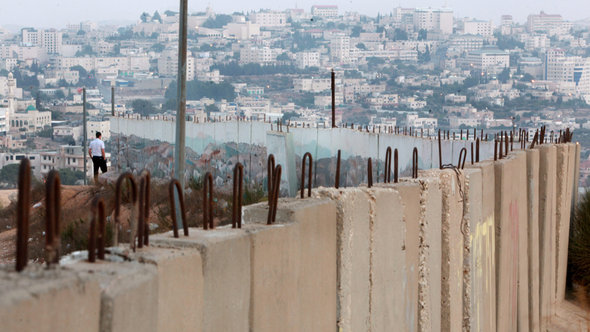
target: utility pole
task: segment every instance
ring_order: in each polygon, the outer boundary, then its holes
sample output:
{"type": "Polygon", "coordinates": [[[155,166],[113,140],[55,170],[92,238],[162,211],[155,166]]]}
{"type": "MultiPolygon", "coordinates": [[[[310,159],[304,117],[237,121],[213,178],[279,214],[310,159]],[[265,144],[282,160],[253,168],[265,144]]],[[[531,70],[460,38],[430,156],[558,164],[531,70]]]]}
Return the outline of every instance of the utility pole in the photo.
{"type": "MultiPolygon", "coordinates": [[[[178,61],[177,88],[177,104],[178,110],[176,116],[175,156],[174,174],[180,183],[182,189],[184,186],[185,151],[186,97],[186,73],[187,51],[187,20],[188,0],[180,0],[180,6],[178,61]]],[[[175,212],[179,217],[179,209],[180,205],[178,199],[178,195],[175,190],[175,199],[177,208],[175,212]]],[[[182,217],[177,219],[180,228],[182,217]]]]}
{"type": "Polygon", "coordinates": [[[87,147],[87,126],[86,105],[86,88],[83,88],[83,144],[82,151],[84,158],[84,185],[87,185],[87,147]]]}
{"type": "Polygon", "coordinates": [[[336,128],[335,119],[335,74],[333,69],[332,68],[331,75],[331,88],[332,108],[332,128],[336,128]]]}
{"type": "Polygon", "coordinates": [[[114,86],[111,86],[111,110],[112,116],[115,116],[115,90],[114,86]]]}

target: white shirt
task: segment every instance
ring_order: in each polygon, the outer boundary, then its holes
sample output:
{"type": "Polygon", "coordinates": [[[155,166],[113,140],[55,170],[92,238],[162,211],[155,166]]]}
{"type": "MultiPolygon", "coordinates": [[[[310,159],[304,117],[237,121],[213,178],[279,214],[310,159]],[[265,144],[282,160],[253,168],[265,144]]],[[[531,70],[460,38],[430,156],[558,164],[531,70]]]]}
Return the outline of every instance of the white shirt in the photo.
{"type": "Polygon", "coordinates": [[[102,157],[102,151],[105,147],[104,142],[101,140],[97,138],[90,143],[89,147],[91,151],[91,153],[93,157],[96,156],[102,157]]]}

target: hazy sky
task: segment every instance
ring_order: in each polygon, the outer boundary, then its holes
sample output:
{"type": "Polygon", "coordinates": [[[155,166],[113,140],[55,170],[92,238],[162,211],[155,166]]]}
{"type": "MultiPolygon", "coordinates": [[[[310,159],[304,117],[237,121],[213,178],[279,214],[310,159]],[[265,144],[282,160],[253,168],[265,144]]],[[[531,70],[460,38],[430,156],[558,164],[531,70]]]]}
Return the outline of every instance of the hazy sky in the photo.
{"type": "MultiPolygon", "coordinates": [[[[357,11],[364,14],[375,15],[379,12],[388,14],[395,7],[440,7],[447,6],[453,9],[457,18],[466,16],[484,19],[491,19],[498,23],[501,14],[511,14],[516,21],[524,22],[528,14],[542,10],[548,13],[562,14],[566,20],[578,20],[590,17],[590,1],[586,0],[468,0],[395,0],[391,1],[375,0],[293,0],[289,1],[261,0],[240,1],[230,0],[218,0],[210,2],[189,0],[189,12],[202,11],[210,4],[216,13],[230,13],[236,11],[256,10],[262,8],[281,9],[298,7],[309,11],[313,4],[337,4],[341,11],[357,11]]],[[[135,21],[144,10],[152,14],[156,9],[162,12],[168,9],[178,11],[179,1],[163,0],[102,0],[98,1],[68,0],[20,0],[14,1],[2,0],[0,7],[0,26],[25,26],[62,28],[67,24],[87,20],[98,21],[135,21]]]]}

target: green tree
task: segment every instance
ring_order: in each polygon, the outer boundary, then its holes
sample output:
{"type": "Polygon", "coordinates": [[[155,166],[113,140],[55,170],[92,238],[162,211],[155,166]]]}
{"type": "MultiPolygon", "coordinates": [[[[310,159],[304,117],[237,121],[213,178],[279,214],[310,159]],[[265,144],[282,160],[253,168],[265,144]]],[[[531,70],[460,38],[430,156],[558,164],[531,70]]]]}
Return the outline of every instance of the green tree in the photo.
{"type": "Polygon", "coordinates": [[[166,47],[166,46],[160,43],[155,43],[157,44],[153,44],[150,49],[155,52],[159,53],[163,51],[166,47]]]}
{"type": "Polygon", "coordinates": [[[500,82],[505,83],[509,80],[511,75],[510,73],[510,69],[508,68],[504,68],[502,72],[499,75],[498,73],[498,77],[497,77],[500,82]]]}
{"type": "Polygon", "coordinates": [[[215,113],[220,111],[220,109],[214,104],[210,104],[205,107],[205,111],[208,117],[209,117],[211,113],[215,113]]]}
{"type": "Polygon", "coordinates": [[[427,30],[425,29],[420,29],[418,33],[418,40],[427,40],[427,30]]]}
{"type": "MultiPolygon", "coordinates": [[[[187,92],[187,100],[199,100],[203,98],[211,98],[217,101],[224,99],[228,101],[232,101],[235,99],[236,95],[234,88],[229,82],[223,82],[219,83],[198,81],[198,80],[188,81],[186,86],[187,92]]],[[[177,109],[176,98],[177,85],[176,81],[172,81],[165,92],[166,103],[164,105],[164,109],[177,109]]]]}
{"type": "Polygon", "coordinates": [[[65,168],[63,169],[59,169],[58,171],[60,178],[61,184],[66,185],[76,185],[79,180],[83,180],[84,178],[84,173],[81,171],[76,170],[76,171],[69,169],[65,168]]]}
{"type": "Polygon", "coordinates": [[[19,167],[21,167],[17,164],[10,164],[5,166],[0,169],[0,183],[5,183],[10,185],[11,186],[15,186],[18,180],[19,171],[19,167]]]}
{"type": "Polygon", "coordinates": [[[408,40],[408,36],[406,31],[398,28],[397,27],[394,31],[394,34],[393,39],[396,40],[408,40]]]}
{"type": "Polygon", "coordinates": [[[214,17],[216,18],[209,18],[204,22],[202,26],[206,28],[216,29],[217,28],[221,28],[226,25],[232,21],[232,17],[229,15],[219,14],[214,17]]]}
{"type": "Polygon", "coordinates": [[[86,55],[94,55],[96,54],[91,46],[87,44],[88,45],[84,45],[81,50],[76,52],[75,56],[78,57],[82,57],[86,55]]]}
{"type": "Polygon", "coordinates": [[[153,17],[152,16],[152,21],[157,21],[161,23],[162,23],[162,19],[159,13],[157,12],[159,11],[155,11],[153,17]]]}
{"type": "Polygon", "coordinates": [[[131,102],[131,107],[135,113],[138,113],[145,116],[148,115],[156,113],[157,111],[153,104],[148,100],[142,99],[136,99],[131,102]]]}

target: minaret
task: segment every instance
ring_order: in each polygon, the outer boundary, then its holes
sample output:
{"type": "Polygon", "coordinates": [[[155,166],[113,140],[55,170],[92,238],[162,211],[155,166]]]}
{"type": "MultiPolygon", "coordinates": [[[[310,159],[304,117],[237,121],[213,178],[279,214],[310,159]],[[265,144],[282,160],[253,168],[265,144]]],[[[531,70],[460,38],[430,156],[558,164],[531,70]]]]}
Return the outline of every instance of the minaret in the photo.
{"type": "Polygon", "coordinates": [[[7,85],[8,89],[8,95],[7,93],[8,101],[8,109],[6,113],[5,120],[6,118],[6,131],[8,132],[10,129],[10,120],[12,116],[16,111],[16,109],[17,105],[15,96],[16,86],[16,81],[11,71],[8,75],[7,85]]]}

